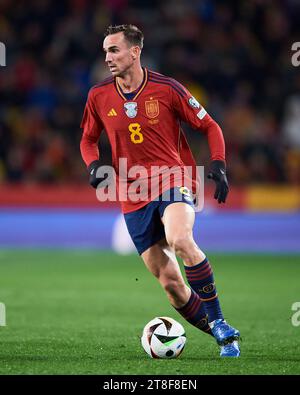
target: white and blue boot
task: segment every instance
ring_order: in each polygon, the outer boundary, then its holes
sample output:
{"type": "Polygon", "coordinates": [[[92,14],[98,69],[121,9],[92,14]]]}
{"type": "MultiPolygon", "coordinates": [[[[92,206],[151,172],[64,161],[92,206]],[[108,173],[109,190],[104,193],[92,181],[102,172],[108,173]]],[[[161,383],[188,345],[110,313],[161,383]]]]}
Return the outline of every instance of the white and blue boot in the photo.
{"type": "Polygon", "coordinates": [[[240,338],[240,334],[238,330],[234,328],[227,324],[227,322],[223,319],[218,319],[208,324],[217,342],[221,346],[220,357],[240,357],[240,351],[238,341],[240,338]]]}

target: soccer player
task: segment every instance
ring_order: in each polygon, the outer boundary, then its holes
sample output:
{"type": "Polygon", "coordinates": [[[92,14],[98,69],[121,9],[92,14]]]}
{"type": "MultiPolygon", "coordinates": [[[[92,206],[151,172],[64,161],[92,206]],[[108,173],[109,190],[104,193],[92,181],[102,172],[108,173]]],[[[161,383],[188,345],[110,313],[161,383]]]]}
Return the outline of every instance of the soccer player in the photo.
{"type": "Polygon", "coordinates": [[[83,131],[80,147],[83,159],[87,166],[90,184],[95,188],[104,180],[97,173],[102,164],[99,155],[98,142],[102,130],[106,131],[112,150],[112,159],[118,185],[123,185],[128,193],[126,199],[119,199],[129,233],[147,268],[159,281],[173,307],[190,323],[204,332],[214,337],[220,348],[220,356],[238,357],[240,353],[238,340],[240,336],[239,331],[229,325],[225,320],[221,309],[210,262],[202,250],[198,247],[193,238],[193,230],[195,215],[192,193],[182,183],[182,172],[185,166],[195,163],[179,123],[184,121],[207,136],[211,157],[209,177],[215,181],[216,187],[214,198],[220,203],[225,203],[229,188],[226,176],[225,147],[222,131],[219,126],[184,86],[175,80],[141,66],[140,58],[143,45],[143,33],[134,25],[109,26],[106,32],[103,47],[105,54],[105,61],[111,72],[112,76],[90,89],[81,124],[83,131]],[[156,194],[142,199],[131,199],[132,186],[139,176],[131,171],[135,166],[142,166],[150,172],[140,178],[145,186],[154,185],[158,187],[156,194]],[[164,182],[157,174],[150,171],[154,165],[164,166],[168,169],[175,168],[180,172],[175,172],[169,184],[164,182]],[[176,255],[182,258],[187,280],[190,286],[186,285],[176,259],[176,255]],[[126,159],[127,169],[120,166],[120,159],[126,159]],[[169,199],[165,199],[165,193],[169,193],[169,199]]]}

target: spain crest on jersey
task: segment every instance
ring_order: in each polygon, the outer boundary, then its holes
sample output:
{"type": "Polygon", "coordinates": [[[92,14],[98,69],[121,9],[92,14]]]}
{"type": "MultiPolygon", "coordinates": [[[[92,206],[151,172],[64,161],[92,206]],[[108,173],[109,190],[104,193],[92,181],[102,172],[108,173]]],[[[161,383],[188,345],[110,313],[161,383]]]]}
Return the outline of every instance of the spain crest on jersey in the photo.
{"type": "Polygon", "coordinates": [[[125,103],[124,104],[124,109],[126,114],[129,118],[133,118],[136,117],[138,108],[137,107],[137,103],[135,102],[127,102],[125,103]]]}
{"type": "Polygon", "coordinates": [[[159,105],[158,100],[150,100],[145,102],[146,115],[150,118],[156,118],[159,114],[159,105]]]}

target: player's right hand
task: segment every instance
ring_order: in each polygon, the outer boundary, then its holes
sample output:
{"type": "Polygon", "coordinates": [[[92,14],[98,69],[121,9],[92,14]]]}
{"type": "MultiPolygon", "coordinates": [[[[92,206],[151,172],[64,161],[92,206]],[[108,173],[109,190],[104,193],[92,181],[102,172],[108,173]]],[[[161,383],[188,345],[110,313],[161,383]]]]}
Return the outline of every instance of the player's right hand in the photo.
{"type": "Polygon", "coordinates": [[[216,188],[214,196],[215,199],[218,200],[218,203],[225,203],[227,196],[229,192],[229,187],[226,175],[226,167],[225,162],[224,162],[220,160],[215,160],[211,162],[211,166],[210,171],[207,177],[210,179],[214,180],[215,184],[216,184],[216,188]]]}
{"type": "Polygon", "coordinates": [[[101,183],[109,177],[110,176],[106,173],[104,177],[97,177],[97,173],[98,169],[102,166],[100,160],[95,160],[88,166],[89,178],[89,182],[92,187],[96,189],[100,183],[101,183]]]}

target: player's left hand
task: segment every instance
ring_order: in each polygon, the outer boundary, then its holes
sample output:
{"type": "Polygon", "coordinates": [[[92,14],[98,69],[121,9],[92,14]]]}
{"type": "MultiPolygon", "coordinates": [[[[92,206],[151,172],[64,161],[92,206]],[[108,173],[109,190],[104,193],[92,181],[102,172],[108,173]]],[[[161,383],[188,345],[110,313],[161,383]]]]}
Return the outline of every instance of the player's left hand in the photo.
{"type": "Polygon", "coordinates": [[[207,177],[210,179],[214,180],[216,184],[216,188],[214,196],[214,199],[218,200],[218,203],[225,203],[229,190],[228,179],[227,181],[226,172],[226,166],[224,161],[219,160],[215,160],[211,162],[211,166],[210,171],[207,177]]]}
{"type": "Polygon", "coordinates": [[[98,177],[97,174],[98,169],[101,167],[101,161],[99,160],[95,160],[88,166],[89,178],[89,182],[92,187],[96,189],[103,181],[107,180],[107,183],[105,184],[110,184],[111,174],[105,173],[103,177],[98,177]]]}

